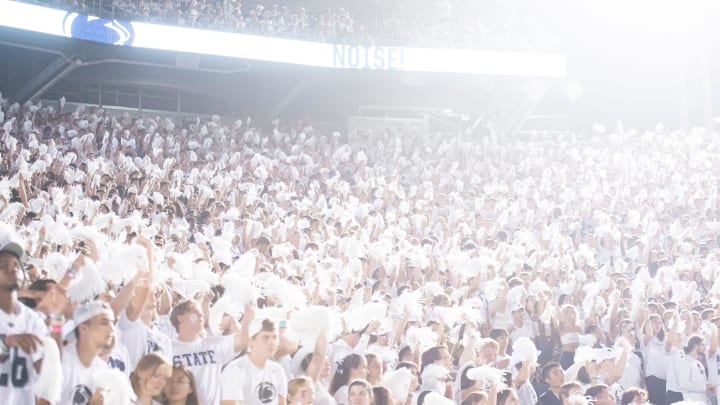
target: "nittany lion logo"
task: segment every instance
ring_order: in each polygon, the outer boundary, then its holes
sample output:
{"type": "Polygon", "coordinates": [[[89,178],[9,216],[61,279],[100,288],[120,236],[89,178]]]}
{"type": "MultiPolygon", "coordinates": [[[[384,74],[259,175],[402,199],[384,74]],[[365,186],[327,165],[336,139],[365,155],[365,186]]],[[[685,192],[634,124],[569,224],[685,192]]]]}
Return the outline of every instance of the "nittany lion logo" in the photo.
{"type": "Polygon", "coordinates": [[[123,21],[104,19],[96,17],[81,15],[77,13],[68,12],[65,17],[63,23],[63,34],[67,37],[104,43],[118,45],[132,45],[135,35],[132,23],[123,21]]]}
{"type": "Polygon", "coordinates": [[[92,396],[92,393],[88,387],[84,385],[77,385],[73,390],[70,398],[72,405],[85,405],[89,403],[92,396]]]}
{"type": "Polygon", "coordinates": [[[256,394],[258,398],[261,403],[270,403],[275,400],[277,391],[273,384],[268,382],[261,382],[256,389],[256,394]]]}

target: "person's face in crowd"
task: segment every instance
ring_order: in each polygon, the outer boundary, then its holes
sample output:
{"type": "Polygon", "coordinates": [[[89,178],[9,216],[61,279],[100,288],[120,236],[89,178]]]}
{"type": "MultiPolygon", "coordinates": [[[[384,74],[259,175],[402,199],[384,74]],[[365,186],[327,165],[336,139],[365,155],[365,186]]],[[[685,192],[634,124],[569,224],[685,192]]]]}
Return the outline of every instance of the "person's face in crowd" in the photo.
{"type": "Polygon", "coordinates": [[[654,316],[652,317],[651,318],[651,323],[654,333],[658,333],[662,328],[663,324],[662,319],[658,316],[654,316]]]}
{"type": "Polygon", "coordinates": [[[575,323],[576,321],[576,313],[572,307],[566,307],[562,312],[565,322],[570,323],[575,323]]]}
{"type": "Polygon", "coordinates": [[[262,331],[251,338],[251,349],[253,353],[258,354],[267,359],[272,358],[278,350],[279,342],[279,337],[277,329],[272,331],[262,331]]]}
{"type": "Polygon", "coordinates": [[[350,405],[371,405],[371,397],[370,393],[367,388],[360,385],[353,385],[349,390],[348,397],[350,405]]]}
{"type": "Polygon", "coordinates": [[[523,310],[522,308],[512,312],[512,317],[514,322],[515,321],[517,323],[521,323],[523,322],[525,313],[524,312],[524,308],[523,310]]]}
{"type": "Polygon", "coordinates": [[[165,395],[169,401],[177,401],[186,399],[192,393],[191,380],[181,368],[174,368],[171,376],[164,388],[165,395]]]}
{"type": "Polygon", "coordinates": [[[99,348],[111,344],[114,338],[114,319],[110,314],[103,313],[92,318],[86,322],[80,325],[81,331],[85,330],[81,337],[84,336],[91,345],[99,348]]]}
{"type": "Polygon", "coordinates": [[[545,381],[550,387],[550,388],[554,390],[558,390],[564,383],[564,379],[565,377],[563,369],[560,367],[554,367],[550,372],[548,376],[545,381]]]}
{"type": "Polygon", "coordinates": [[[629,342],[632,347],[634,347],[637,341],[636,336],[635,330],[632,323],[624,323],[621,330],[622,330],[622,336],[629,342]]]}
{"type": "Polygon", "coordinates": [[[646,393],[643,392],[636,394],[631,403],[631,404],[644,405],[647,403],[647,398],[646,393]]]}
{"type": "Polygon", "coordinates": [[[505,352],[507,345],[507,341],[508,337],[504,334],[499,336],[495,339],[499,346],[499,348],[498,352],[501,353],[505,353],[505,352]]]}
{"type": "Polygon", "coordinates": [[[383,368],[380,359],[376,356],[372,361],[368,363],[368,380],[373,381],[380,381],[383,373],[383,368]]]}
{"type": "Polygon", "coordinates": [[[0,288],[6,291],[13,290],[17,290],[19,287],[19,279],[18,275],[20,272],[20,264],[17,257],[9,253],[0,253],[0,288]]]}
{"type": "Polygon", "coordinates": [[[142,370],[137,372],[141,382],[141,387],[142,393],[154,397],[161,394],[172,374],[172,367],[168,364],[161,364],[153,369],[142,370]]]}
{"type": "Polygon", "coordinates": [[[563,405],[568,405],[570,404],[569,399],[570,397],[575,396],[585,396],[581,387],[573,387],[575,388],[571,388],[568,392],[568,396],[566,397],[561,397],[563,405]]]}
{"type": "Polygon", "coordinates": [[[115,338],[113,337],[110,342],[109,344],[102,345],[98,353],[98,357],[104,362],[108,362],[113,349],[115,345],[115,338]]]}
{"type": "Polygon", "coordinates": [[[363,355],[360,361],[359,365],[351,370],[351,376],[350,380],[360,379],[366,380],[368,376],[368,364],[366,360],[363,355]]]}
{"type": "Polygon", "coordinates": [[[435,364],[441,365],[449,370],[452,369],[452,360],[448,350],[445,348],[441,348],[439,351],[439,356],[438,360],[435,361],[435,364]]]}
{"type": "Polygon", "coordinates": [[[204,314],[203,312],[197,303],[192,303],[189,307],[188,311],[182,315],[178,316],[178,325],[183,328],[189,332],[194,333],[198,333],[203,330],[204,320],[204,314]]]}
{"type": "Polygon", "coordinates": [[[603,389],[597,396],[595,400],[595,405],[614,405],[615,403],[615,399],[612,395],[608,389],[603,389]]]}
{"type": "Polygon", "coordinates": [[[313,405],[315,401],[315,390],[313,384],[304,384],[299,388],[298,388],[295,394],[287,398],[288,403],[292,405],[313,405]]]}
{"type": "Polygon", "coordinates": [[[497,359],[498,350],[495,346],[491,345],[486,345],[481,347],[478,353],[478,363],[481,365],[491,365],[495,363],[497,359]]]}

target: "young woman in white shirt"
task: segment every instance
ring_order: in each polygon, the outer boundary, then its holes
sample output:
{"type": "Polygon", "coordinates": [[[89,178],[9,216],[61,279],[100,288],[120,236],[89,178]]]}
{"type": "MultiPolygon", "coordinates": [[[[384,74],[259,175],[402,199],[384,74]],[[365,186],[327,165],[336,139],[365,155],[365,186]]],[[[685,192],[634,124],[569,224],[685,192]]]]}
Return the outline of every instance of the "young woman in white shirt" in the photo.
{"type": "Polygon", "coordinates": [[[138,363],[135,369],[130,375],[130,381],[137,398],[135,405],[153,405],[158,403],[159,398],[163,391],[167,382],[172,377],[172,367],[168,360],[158,353],[151,353],[142,357],[138,363]]]}

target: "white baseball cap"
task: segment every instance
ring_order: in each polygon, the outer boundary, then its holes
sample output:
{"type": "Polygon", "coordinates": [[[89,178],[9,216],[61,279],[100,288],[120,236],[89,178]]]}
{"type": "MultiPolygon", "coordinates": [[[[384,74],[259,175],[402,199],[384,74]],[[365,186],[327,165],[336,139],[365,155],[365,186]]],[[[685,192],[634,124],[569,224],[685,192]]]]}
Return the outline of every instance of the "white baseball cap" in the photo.
{"type": "Polygon", "coordinates": [[[12,254],[18,258],[18,260],[21,260],[24,254],[24,250],[21,245],[21,243],[15,232],[7,225],[3,223],[0,223],[0,253],[6,252],[12,254]]]}

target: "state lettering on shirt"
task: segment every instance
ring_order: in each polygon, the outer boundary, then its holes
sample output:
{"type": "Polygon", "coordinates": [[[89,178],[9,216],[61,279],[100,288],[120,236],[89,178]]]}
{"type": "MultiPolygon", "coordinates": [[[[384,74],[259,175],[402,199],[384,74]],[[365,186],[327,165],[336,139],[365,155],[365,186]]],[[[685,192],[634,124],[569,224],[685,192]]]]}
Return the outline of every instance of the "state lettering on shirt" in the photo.
{"type": "Polygon", "coordinates": [[[191,353],[187,353],[180,355],[173,355],[173,362],[174,366],[185,365],[189,367],[196,366],[200,366],[210,364],[216,364],[215,353],[213,349],[208,351],[197,352],[191,353]]]}

